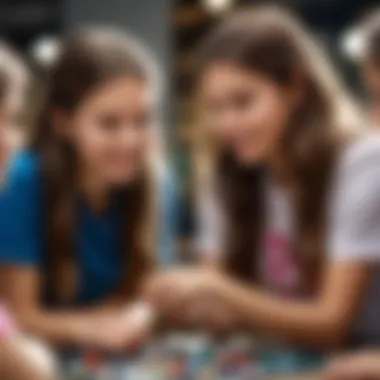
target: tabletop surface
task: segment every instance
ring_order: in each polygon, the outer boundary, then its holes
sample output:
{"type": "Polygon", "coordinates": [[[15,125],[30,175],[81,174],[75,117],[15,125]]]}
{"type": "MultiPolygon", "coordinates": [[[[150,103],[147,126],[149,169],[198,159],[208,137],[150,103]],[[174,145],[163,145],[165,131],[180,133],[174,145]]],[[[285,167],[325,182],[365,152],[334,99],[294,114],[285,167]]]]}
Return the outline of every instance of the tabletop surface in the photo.
{"type": "Polygon", "coordinates": [[[269,358],[260,351],[252,340],[245,337],[236,337],[223,342],[215,342],[204,336],[185,336],[174,334],[153,342],[139,352],[116,356],[100,354],[99,352],[79,352],[62,353],[60,362],[64,380],[257,380],[322,380],[321,369],[323,365],[312,356],[297,355],[293,352],[277,352],[269,358]]]}

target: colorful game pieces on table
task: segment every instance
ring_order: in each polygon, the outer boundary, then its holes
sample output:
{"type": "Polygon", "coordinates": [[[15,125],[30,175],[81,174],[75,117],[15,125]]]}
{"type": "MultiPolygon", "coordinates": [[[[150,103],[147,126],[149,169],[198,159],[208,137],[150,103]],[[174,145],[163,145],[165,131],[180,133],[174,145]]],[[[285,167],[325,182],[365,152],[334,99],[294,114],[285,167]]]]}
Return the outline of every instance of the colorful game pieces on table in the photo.
{"type": "Polygon", "coordinates": [[[253,342],[250,338],[242,337],[237,337],[231,340],[220,347],[219,352],[217,365],[218,371],[218,379],[225,380],[239,379],[240,380],[251,380],[260,379],[262,376],[262,369],[258,360],[255,346],[253,342]]]}
{"type": "Polygon", "coordinates": [[[296,372],[319,368],[321,364],[320,356],[312,355],[302,352],[282,349],[272,350],[257,347],[253,340],[246,336],[235,337],[223,342],[215,342],[206,335],[194,335],[172,334],[164,338],[155,340],[136,355],[109,356],[100,354],[96,352],[88,352],[84,354],[64,358],[64,380],[217,380],[260,380],[271,374],[284,373],[290,374],[296,372]]]}
{"type": "Polygon", "coordinates": [[[323,358],[323,354],[319,352],[304,350],[299,350],[287,348],[272,348],[270,349],[262,350],[260,357],[260,361],[266,373],[270,374],[283,373],[295,373],[313,371],[322,368],[324,360],[323,358]]]}

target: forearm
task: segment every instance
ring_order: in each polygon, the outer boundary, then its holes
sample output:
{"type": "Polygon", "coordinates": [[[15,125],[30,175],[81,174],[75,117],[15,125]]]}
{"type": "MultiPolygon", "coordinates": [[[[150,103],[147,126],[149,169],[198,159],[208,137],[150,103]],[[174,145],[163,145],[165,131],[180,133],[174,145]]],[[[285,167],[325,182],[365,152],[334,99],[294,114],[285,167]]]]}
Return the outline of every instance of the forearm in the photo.
{"type": "Polygon", "coordinates": [[[341,318],[342,310],[336,309],[329,307],[322,301],[318,300],[310,301],[301,301],[281,299],[261,291],[256,291],[237,282],[231,280],[226,285],[220,295],[221,301],[225,306],[228,311],[233,313],[235,317],[244,327],[248,328],[257,329],[281,339],[289,340],[293,342],[309,346],[329,348],[343,344],[346,338],[349,321],[341,318]]]}
{"type": "Polygon", "coordinates": [[[87,307],[83,312],[87,314],[103,314],[122,311],[127,308],[130,304],[134,302],[134,301],[126,297],[121,295],[116,294],[108,297],[101,301],[95,305],[87,307]]]}
{"type": "Polygon", "coordinates": [[[54,372],[55,369],[50,356],[51,355],[47,350],[45,351],[40,346],[38,349],[30,343],[20,337],[12,339],[5,339],[0,342],[0,378],[6,380],[26,380],[30,379],[41,380],[52,380],[57,378],[54,372]],[[36,360],[36,355],[38,354],[38,360],[36,360]]]}
{"type": "Polygon", "coordinates": [[[97,328],[101,328],[101,318],[102,314],[91,311],[68,312],[36,310],[20,313],[17,319],[18,324],[22,331],[54,345],[63,346],[84,346],[92,344],[91,340],[92,336],[90,329],[95,329],[97,320],[99,324],[97,328]]]}

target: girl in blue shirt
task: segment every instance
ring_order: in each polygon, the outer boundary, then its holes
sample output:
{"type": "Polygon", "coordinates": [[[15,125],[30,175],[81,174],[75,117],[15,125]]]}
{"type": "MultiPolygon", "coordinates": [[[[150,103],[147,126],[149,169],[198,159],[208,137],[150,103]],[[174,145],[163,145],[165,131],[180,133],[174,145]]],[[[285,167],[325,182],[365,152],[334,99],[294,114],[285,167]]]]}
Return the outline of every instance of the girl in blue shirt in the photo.
{"type": "Polygon", "coordinates": [[[28,149],[18,156],[10,167],[5,184],[0,194],[0,245],[1,277],[5,285],[5,295],[22,328],[27,331],[53,343],[97,347],[102,349],[119,350],[141,338],[146,329],[137,329],[132,322],[136,320],[136,309],[130,305],[142,282],[154,267],[153,253],[155,232],[157,190],[155,184],[159,173],[159,162],[155,123],[151,59],[139,44],[123,35],[109,30],[88,29],[75,32],[63,42],[60,53],[51,70],[46,93],[28,149]]]}

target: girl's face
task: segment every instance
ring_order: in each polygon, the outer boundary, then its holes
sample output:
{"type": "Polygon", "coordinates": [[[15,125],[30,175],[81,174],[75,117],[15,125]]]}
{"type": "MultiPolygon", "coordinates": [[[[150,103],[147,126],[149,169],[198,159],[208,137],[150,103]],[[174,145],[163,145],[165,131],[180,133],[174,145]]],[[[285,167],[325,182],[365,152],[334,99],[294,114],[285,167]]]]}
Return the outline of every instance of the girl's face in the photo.
{"type": "Polygon", "coordinates": [[[293,96],[286,90],[267,78],[257,73],[245,70],[227,63],[214,63],[204,73],[201,84],[201,94],[205,108],[206,122],[210,129],[212,135],[224,146],[231,150],[242,164],[252,164],[272,159],[277,154],[279,143],[282,139],[293,108],[293,96]]]}
{"type": "Polygon", "coordinates": [[[133,180],[146,164],[152,127],[153,104],[150,89],[145,81],[135,78],[126,77],[113,80],[101,86],[90,94],[79,106],[75,111],[70,120],[69,137],[72,141],[76,149],[81,167],[87,173],[91,173],[92,178],[96,175],[96,180],[108,186],[115,186],[125,184],[133,180]]]}

